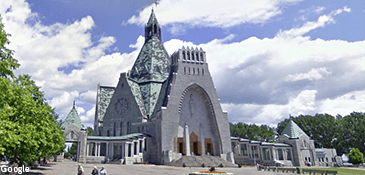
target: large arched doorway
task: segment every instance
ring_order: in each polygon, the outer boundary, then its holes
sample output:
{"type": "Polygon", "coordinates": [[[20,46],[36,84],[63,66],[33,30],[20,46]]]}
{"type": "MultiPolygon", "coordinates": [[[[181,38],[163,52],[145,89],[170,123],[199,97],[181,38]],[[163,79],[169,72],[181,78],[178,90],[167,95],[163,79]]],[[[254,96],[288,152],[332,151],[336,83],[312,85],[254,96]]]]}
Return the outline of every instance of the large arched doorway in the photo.
{"type": "Polygon", "coordinates": [[[196,84],[193,84],[187,88],[182,95],[181,100],[179,111],[180,115],[179,122],[179,129],[177,139],[175,139],[175,149],[178,153],[182,153],[184,155],[220,155],[220,139],[217,126],[213,107],[212,106],[211,101],[204,89],[196,84]]]}

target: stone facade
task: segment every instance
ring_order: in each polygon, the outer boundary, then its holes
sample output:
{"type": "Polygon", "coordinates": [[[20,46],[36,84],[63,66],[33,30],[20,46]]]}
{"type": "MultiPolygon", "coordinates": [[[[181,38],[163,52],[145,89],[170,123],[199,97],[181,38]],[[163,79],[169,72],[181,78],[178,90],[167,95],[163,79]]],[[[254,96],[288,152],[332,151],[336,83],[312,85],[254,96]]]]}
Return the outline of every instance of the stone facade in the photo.
{"type": "MultiPolygon", "coordinates": [[[[94,129],[94,143],[105,143],[105,149],[115,153],[106,152],[106,158],[113,159],[116,151],[113,145],[120,143],[109,144],[97,140],[101,140],[105,137],[117,137],[140,133],[145,134],[146,149],[141,156],[144,161],[157,164],[167,164],[184,156],[198,155],[202,156],[209,155],[218,156],[233,163],[233,156],[230,144],[230,131],[226,113],[222,109],[209,71],[205,52],[201,49],[185,48],[180,49],[169,57],[161,41],[161,29],[153,11],[145,27],[145,42],[131,70],[127,73],[121,73],[117,87],[107,87],[98,85],[98,91],[94,129]]],[[[125,155],[121,151],[120,158],[125,160],[125,155]]],[[[126,144],[123,140],[122,148],[126,144]]],[[[101,148],[96,145],[97,151],[101,148]]]]}
{"type": "Polygon", "coordinates": [[[232,149],[234,153],[235,162],[238,164],[246,164],[253,165],[257,163],[267,165],[274,165],[297,166],[324,166],[328,165],[333,166],[337,163],[341,165],[342,161],[339,156],[337,156],[335,149],[317,148],[314,147],[314,141],[309,138],[305,133],[294,121],[290,120],[286,127],[284,129],[276,143],[261,142],[255,141],[239,138],[232,137],[231,140],[232,145],[232,149]]]}

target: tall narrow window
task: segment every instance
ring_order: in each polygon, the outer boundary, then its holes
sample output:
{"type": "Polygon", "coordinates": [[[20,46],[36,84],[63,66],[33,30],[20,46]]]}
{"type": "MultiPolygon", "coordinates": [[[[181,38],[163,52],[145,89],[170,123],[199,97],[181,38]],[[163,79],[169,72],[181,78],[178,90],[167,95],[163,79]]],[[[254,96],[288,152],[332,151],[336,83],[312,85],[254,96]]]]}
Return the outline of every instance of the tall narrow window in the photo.
{"type": "Polygon", "coordinates": [[[196,61],[199,61],[199,55],[197,51],[196,54],[196,61]]]}
{"type": "Polygon", "coordinates": [[[188,75],[190,75],[190,66],[188,69],[188,75]]]}
{"type": "Polygon", "coordinates": [[[186,75],[186,67],[184,67],[184,75],[186,75]]]}
{"type": "Polygon", "coordinates": [[[191,52],[191,59],[194,60],[195,60],[194,57],[195,53],[194,55],[194,52],[191,52]]]}
{"type": "Polygon", "coordinates": [[[113,135],[116,136],[116,123],[114,122],[113,135]]]}
{"type": "Polygon", "coordinates": [[[120,136],[124,135],[122,134],[123,128],[123,124],[124,123],[120,122],[120,136]]]}
{"type": "Polygon", "coordinates": [[[190,60],[190,52],[187,52],[187,60],[190,60]]]}
{"type": "Polygon", "coordinates": [[[198,67],[197,70],[197,74],[199,77],[200,72],[198,67]]]}
{"type": "Polygon", "coordinates": [[[204,61],[203,53],[201,53],[200,56],[200,60],[203,61],[204,61]]]}
{"type": "Polygon", "coordinates": [[[186,55],[185,51],[182,52],[183,58],[183,60],[186,60],[186,55]]]}
{"type": "Polygon", "coordinates": [[[195,75],[195,68],[193,68],[193,75],[195,75]]]}
{"type": "Polygon", "coordinates": [[[204,69],[202,69],[202,76],[204,76],[204,69]]]}

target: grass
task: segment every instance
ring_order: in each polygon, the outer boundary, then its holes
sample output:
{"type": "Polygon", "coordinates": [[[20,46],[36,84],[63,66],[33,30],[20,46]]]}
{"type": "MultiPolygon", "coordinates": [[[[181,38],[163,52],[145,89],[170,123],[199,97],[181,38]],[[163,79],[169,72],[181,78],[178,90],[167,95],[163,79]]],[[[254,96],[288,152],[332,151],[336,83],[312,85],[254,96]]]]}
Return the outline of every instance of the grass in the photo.
{"type": "Polygon", "coordinates": [[[365,170],[350,169],[341,167],[339,168],[333,167],[331,168],[304,168],[307,169],[311,169],[322,170],[337,171],[338,173],[338,175],[365,175],[365,170]]]}

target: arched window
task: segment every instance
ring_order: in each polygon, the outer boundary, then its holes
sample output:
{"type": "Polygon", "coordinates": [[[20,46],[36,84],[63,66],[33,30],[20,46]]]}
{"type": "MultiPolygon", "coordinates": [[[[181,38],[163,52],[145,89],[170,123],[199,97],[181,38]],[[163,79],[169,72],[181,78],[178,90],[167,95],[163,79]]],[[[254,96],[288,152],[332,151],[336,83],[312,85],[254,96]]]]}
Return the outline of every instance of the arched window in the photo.
{"type": "Polygon", "coordinates": [[[203,61],[204,61],[204,57],[202,52],[200,55],[200,60],[203,61]]]}
{"type": "Polygon", "coordinates": [[[183,60],[186,60],[186,55],[185,51],[182,52],[183,58],[183,60]]]}
{"type": "Polygon", "coordinates": [[[187,60],[190,60],[190,52],[187,52],[187,60]]]}
{"type": "Polygon", "coordinates": [[[120,136],[124,135],[122,134],[123,128],[123,124],[124,123],[120,122],[120,136]]]}
{"type": "Polygon", "coordinates": [[[199,55],[197,51],[196,54],[196,61],[199,61],[199,55]]]}
{"type": "Polygon", "coordinates": [[[191,60],[195,60],[194,55],[195,55],[194,52],[191,52],[191,60]]]}

